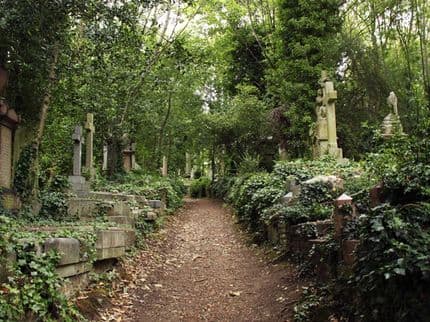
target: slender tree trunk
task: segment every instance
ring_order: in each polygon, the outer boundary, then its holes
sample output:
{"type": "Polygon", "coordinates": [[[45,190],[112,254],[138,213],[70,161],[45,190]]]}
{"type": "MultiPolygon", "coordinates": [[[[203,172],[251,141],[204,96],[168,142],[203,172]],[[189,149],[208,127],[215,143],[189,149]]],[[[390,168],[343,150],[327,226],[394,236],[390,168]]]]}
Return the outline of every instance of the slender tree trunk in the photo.
{"type": "Polygon", "coordinates": [[[169,91],[169,94],[167,104],[167,111],[164,119],[162,124],[161,125],[159,134],[158,149],[158,153],[159,163],[160,163],[162,155],[163,146],[164,142],[164,133],[170,116],[172,105],[172,97],[173,95],[171,91],[169,91]]]}
{"type": "Polygon", "coordinates": [[[57,43],[53,48],[52,55],[52,59],[49,70],[49,77],[47,86],[44,94],[40,111],[39,122],[35,140],[33,142],[33,147],[35,151],[34,159],[30,168],[30,176],[32,183],[31,199],[36,201],[37,197],[39,176],[39,167],[40,147],[42,140],[46,122],[51,101],[52,96],[52,92],[53,86],[56,80],[56,76],[55,71],[58,60],[59,52],[59,47],[57,43]]]}

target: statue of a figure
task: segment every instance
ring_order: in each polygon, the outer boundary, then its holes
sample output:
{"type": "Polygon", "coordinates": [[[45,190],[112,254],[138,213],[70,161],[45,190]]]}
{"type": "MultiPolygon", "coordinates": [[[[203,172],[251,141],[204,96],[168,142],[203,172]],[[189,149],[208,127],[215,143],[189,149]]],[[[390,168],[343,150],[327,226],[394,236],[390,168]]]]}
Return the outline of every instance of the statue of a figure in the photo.
{"type": "Polygon", "coordinates": [[[398,100],[396,94],[394,92],[390,92],[390,93],[387,99],[387,103],[393,108],[393,113],[396,115],[398,115],[398,100]]]}

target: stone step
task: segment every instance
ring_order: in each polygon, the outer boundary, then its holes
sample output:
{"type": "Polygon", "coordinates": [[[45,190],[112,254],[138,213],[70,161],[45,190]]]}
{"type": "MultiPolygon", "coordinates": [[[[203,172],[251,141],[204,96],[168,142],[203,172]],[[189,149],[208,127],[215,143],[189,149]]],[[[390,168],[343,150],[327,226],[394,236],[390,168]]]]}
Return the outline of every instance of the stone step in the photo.
{"type": "Polygon", "coordinates": [[[144,196],[134,195],[130,195],[118,193],[104,192],[90,192],[88,197],[99,200],[116,201],[123,201],[132,203],[136,203],[139,207],[143,207],[148,205],[148,202],[144,196]]]}
{"type": "Polygon", "coordinates": [[[135,225],[135,221],[133,218],[126,216],[109,216],[107,218],[109,222],[115,223],[119,225],[125,225],[131,228],[133,228],[135,225]]]}
{"type": "Polygon", "coordinates": [[[88,198],[72,198],[68,200],[68,214],[73,217],[79,218],[81,220],[90,220],[103,215],[113,215],[115,208],[115,203],[110,201],[106,201],[96,200],[88,198]]]}

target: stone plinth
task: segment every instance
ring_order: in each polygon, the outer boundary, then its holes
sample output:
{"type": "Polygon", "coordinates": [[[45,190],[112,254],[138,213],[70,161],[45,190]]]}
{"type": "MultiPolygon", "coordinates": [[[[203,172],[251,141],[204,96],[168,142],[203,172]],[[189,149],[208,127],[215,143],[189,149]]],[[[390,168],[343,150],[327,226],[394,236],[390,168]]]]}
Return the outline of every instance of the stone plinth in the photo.
{"type": "Polygon", "coordinates": [[[78,176],[72,175],[74,176],[69,176],[69,181],[71,188],[71,192],[75,194],[79,197],[84,197],[88,196],[90,188],[89,184],[87,183],[85,178],[82,176],[78,176]]]}

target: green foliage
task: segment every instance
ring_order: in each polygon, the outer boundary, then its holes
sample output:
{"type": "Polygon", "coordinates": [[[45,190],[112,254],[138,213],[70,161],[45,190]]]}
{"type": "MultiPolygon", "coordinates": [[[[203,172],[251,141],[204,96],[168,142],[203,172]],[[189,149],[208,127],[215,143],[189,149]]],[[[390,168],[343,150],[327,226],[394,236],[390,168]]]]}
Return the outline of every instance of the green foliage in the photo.
{"type": "Polygon", "coordinates": [[[186,192],[186,188],[182,179],[180,178],[165,178],[157,176],[147,175],[138,172],[132,173],[126,175],[117,177],[115,182],[103,180],[98,181],[94,187],[96,189],[101,189],[105,191],[117,192],[120,191],[129,194],[133,194],[143,196],[149,199],[154,199],[161,200],[165,193],[167,198],[167,206],[172,210],[179,208],[183,203],[182,198],[186,192]]]}
{"type": "Polygon", "coordinates": [[[243,177],[239,177],[233,185],[229,194],[228,199],[234,207],[240,220],[244,222],[254,231],[259,232],[262,228],[261,217],[262,211],[277,202],[284,193],[284,188],[282,182],[272,175],[267,173],[259,173],[243,177]]]}
{"type": "Polygon", "coordinates": [[[190,191],[191,197],[196,198],[209,197],[210,186],[211,184],[211,179],[207,177],[201,177],[198,179],[196,179],[192,181],[190,187],[190,191]]]}
{"type": "Polygon", "coordinates": [[[32,187],[32,183],[30,175],[30,168],[36,152],[32,144],[30,144],[22,149],[16,168],[14,180],[14,186],[19,196],[25,201],[31,194],[32,187]]]}
{"type": "Polygon", "coordinates": [[[216,180],[212,182],[210,189],[211,189],[211,195],[216,198],[221,199],[225,199],[227,196],[232,187],[232,186],[235,182],[235,177],[229,177],[223,176],[225,177],[221,177],[214,179],[216,180]]]}
{"type": "Polygon", "coordinates": [[[342,27],[342,20],[339,14],[339,9],[342,3],[338,0],[327,0],[315,2],[309,2],[293,0],[283,0],[278,2],[279,29],[277,31],[280,40],[276,55],[277,65],[270,74],[270,93],[278,97],[286,109],[286,115],[291,126],[286,129],[286,142],[290,155],[299,156],[307,155],[309,144],[309,131],[313,117],[316,92],[318,88],[318,81],[322,69],[334,70],[339,56],[336,36],[342,27]]]}
{"type": "Polygon", "coordinates": [[[29,239],[22,239],[22,237],[18,232],[17,226],[9,219],[0,215],[0,259],[1,257],[0,267],[7,270],[10,276],[7,281],[0,283],[0,320],[9,321],[15,321],[30,320],[34,319],[46,321],[75,321],[80,319],[80,316],[76,310],[59,291],[61,279],[55,274],[55,268],[59,258],[58,254],[54,253],[49,253],[37,254],[35,243],[29,239]],[[12,255],[16,254],[16,261],[10,260],[12,255]]]}
{"type": "Polygon", "coordinates": [[[417,206],[410,205],[397,209],[385,204],[373,210],[368,216],[362,217],[360,225],[360,237],[359,260],[349,281],[344,287],[349,289],[356,297],[351,315],[360,316],[366,321],[421,321],[430,314],[428,306],[423,300],[429,296],[430,277],[430,234],[423,226],[423,222],[429,223],[430,209],[428,205],[417,206]],[[415,212],[420,212],[421,217],[418,222],[415,216],[409,216],[411,206],[415,212]]]}

